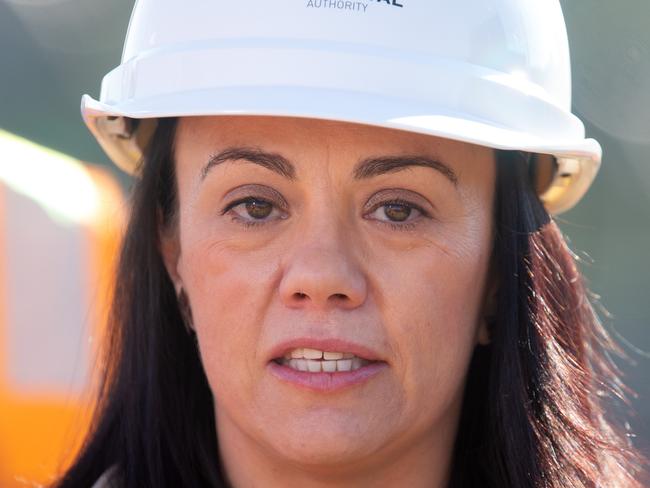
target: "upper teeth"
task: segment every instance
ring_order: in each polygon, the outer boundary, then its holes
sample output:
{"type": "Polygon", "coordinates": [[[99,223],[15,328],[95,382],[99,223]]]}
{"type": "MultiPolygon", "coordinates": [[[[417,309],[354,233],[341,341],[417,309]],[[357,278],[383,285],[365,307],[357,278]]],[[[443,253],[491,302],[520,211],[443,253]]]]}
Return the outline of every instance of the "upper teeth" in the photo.
{"type": "Polygon", "coordinates": [[[323,359],[327,360],[350,359],[356,356],[351,353],[323,351],[309,348],[298,348],[288,352],[284,357],[288,359],[296,359],[300,358],[311,359],[323,359]]]}
{"type": "Polygon", "coordinates": [[[370,363],[368,360],[358,357],[351,353],[323,351],[309,348],[298,348],[291,351],[287,352],[280,362],[282,364],[296,370],[314,372],[321,372],[352,371],[360,368],[370,363]]]}

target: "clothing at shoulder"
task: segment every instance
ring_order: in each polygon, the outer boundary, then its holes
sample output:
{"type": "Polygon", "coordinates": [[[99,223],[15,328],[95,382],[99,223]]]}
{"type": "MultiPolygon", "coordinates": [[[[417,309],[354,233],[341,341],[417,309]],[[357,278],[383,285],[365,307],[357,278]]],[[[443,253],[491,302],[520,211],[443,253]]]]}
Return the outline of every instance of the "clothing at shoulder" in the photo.
{"type": "Polygon", "coordinates": [[[105,471],[96,481],[91,488],[120,488],[120,485],[116,475],[117,471],[117,465],[113,465],[105,471]]]}

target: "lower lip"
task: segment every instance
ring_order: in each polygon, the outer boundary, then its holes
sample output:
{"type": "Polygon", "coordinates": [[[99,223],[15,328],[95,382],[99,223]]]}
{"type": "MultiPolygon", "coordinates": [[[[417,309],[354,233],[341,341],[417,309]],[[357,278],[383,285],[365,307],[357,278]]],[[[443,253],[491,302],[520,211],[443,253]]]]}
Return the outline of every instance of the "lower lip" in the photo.
{"type": "Polygon", "coordinates": [[[331,373],[327,372],[308,372],[295,370],[287,366],[281,365],[271,360],[268,364],[269,372],[281,380],[311,391],[330,392],[341,390],[365,383],[385,369],[389,365],[382,361],[372,362],[353,371],[339,371],[331,373]]]}

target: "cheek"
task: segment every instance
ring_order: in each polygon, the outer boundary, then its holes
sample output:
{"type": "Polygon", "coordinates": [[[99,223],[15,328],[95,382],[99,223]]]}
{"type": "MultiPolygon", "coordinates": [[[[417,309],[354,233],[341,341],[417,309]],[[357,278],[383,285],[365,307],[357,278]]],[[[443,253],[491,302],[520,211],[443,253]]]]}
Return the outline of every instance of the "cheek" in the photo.
{"type": "Polygon", "coordinates": [[[443,412],[462,390],[465,375],[475,344],[475,336],[479,318],[485,277],[489,260],[486,234],[482,232],[471,232],[456,235],[463,235],[463,239],[442,239],[434,245],[424,247],[406,257],[402,255],[387,260],[380,279],[391,292],[384,297],[385,318],[398,350],[398,364],[396,370],[402,375],[400,379],[405,395],[414,399],[411,405],[420,407],[424,404],[438,403],[431,411],[443,412]]]}
{"type": "MultiPolygon", "coordinates": [[[[247,383],[254,377],[252,370],[258,361],[256,346],[259,342],[265,309],[268,302],[270,285],[275,267],[272,253],[239,253],[229,248],[228,242],[212,239],[186,244],[182,259],[183,276],[191,298],[192,312],[204,369],[214,395],[217,399],[246,394],[252,390],[247,383]]],[[[248,400],[244,398],[236,401],[248,400]]]]}

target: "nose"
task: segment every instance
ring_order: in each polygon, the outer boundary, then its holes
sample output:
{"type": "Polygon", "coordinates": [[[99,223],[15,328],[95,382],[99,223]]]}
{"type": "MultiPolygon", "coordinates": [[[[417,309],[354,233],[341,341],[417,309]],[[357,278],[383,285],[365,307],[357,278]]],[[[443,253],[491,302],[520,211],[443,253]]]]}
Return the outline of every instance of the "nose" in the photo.
{"type": "Polygon", "coordinates": [[[354,253],[353,236],[346,235],[346,231],[335,225],[314,225],[300,233],[286,255],[283,275],[279,286],[281,299],[290,308],[308,307],[314,309],[324,310],[333,307],[348,309],[356,308],[365,302],[367,294],[367,280],[354,253]]]}

